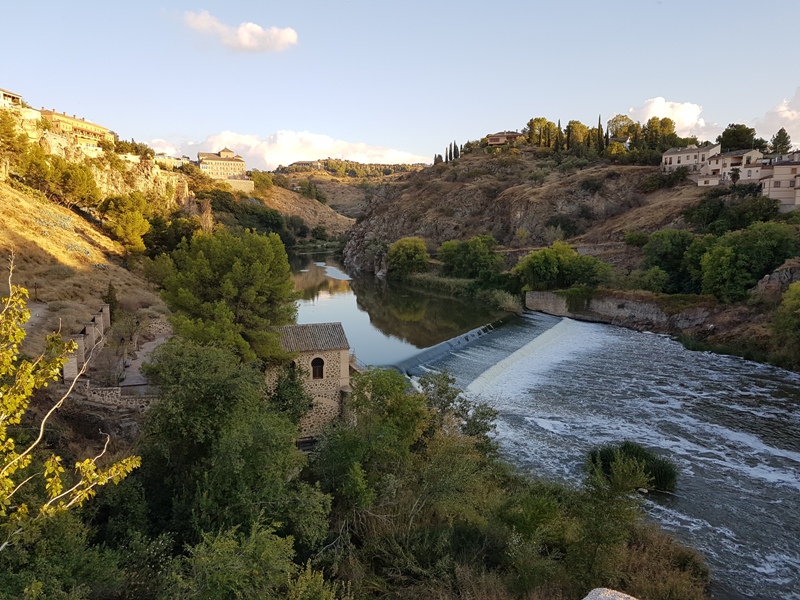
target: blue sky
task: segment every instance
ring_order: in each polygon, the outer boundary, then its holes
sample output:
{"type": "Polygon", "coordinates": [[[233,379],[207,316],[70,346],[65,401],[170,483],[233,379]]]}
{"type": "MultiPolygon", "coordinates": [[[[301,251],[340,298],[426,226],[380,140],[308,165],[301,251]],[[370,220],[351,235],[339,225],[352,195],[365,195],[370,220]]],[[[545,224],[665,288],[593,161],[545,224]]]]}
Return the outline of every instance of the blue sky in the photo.
{"type": "Polygon", "coordinates": [[[2,2],[0,6],[0,87],[22,94],[29,104],[73,113],[111,128],[123,138],[149,142],[158,149],[193,155],[227,145],[247,158],[249,167],[270,168],[298,160],[331,156],[372,162],[429,161],[453,139],[461,143],[502,129],[521,129],[530,118],[543,115],[554,121],[576,119],[590,125],[623,112],[641,121],[653,115],[674,117],[681,133],[712,139],[729,123],[747,123],[768,139],[783,125],[800,144],[800,61],[792,58],[792,29],[800,20],[800,2],[766,5],[741,1],[562,0],[558,2],[503,0],[413,0],[171,1],[139,0],[135,2],[78,1],[2,2]]]}

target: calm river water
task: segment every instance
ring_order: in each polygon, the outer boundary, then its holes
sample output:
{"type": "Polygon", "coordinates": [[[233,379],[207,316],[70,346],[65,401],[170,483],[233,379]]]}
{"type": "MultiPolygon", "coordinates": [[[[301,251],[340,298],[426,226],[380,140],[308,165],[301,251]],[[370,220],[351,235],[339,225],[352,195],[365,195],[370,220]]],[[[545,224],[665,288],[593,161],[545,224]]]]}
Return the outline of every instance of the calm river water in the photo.
{"type": "Polygon", "coordinates": [[[361,363],[399,366],[413,376],[432,369],[449,371],[468,395],[486,400],[499,410],[498,435],[503,450],[517,465],[536,476],[577,484],[581,481],[584,452],[594,445],[631,439],[673,459],[681,467],[677,495],[652,496],[645,505],[650,518],[704,555],[712,569],[715,598],[800,599],[800,375],[731,357],[689,351],[666,337],[530,313],[492,328],[478,328],[501,317],[471,305],[458,306],[408,290],[390,288],[352,282],[333,264],[309,262],[297,281],[318,269],[319,283],[300,304],[298,322],[341,321],[361,363]]]}

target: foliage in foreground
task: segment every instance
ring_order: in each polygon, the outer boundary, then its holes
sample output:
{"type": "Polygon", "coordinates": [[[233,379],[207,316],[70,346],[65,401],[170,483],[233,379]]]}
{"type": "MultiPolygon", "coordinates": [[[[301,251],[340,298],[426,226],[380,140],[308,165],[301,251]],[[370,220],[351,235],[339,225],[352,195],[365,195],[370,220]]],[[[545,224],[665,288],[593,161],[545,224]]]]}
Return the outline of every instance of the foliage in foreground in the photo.
{"type": "Polygon", "coordinates": [[[71,388],[47,411],[44,417],[30,429],[21,426],[34,392],[57,379],[70,351],[74,351],[74,342],[64,344],[58,334],[49,335],[46,352],[31,361],[20,355],[20,345],[26,335],[22,327],[31,315],[26,306],[27,290],[12,284],[13,261],[9,269],[9,295],[1,299],[0,324],[0,554],[10,545],[22,540],[41,521],[82,504],[96,494],[96,488],[112,482],[117,484],[139,465],[139,457],[129,457],[104,467],[100,463],[106,449],[100,455],[77,462],[74,474],[67,474],[62,458],[56,454],[43,451],[45,430],[48,421],[69,395],[71,388]]]}

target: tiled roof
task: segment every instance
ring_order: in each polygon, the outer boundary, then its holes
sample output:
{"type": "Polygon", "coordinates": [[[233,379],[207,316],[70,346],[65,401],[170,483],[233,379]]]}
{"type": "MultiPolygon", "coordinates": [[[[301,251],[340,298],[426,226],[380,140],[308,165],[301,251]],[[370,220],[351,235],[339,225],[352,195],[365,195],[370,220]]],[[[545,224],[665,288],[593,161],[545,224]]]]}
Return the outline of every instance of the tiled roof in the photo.
{"type": "Polygon", "coordinates": [[[500,132],[492,134],[487,135],[487,137],[498,136],[519,136],[524,135],[518,132],[512,131],[502,131],[504,132],[500,132]]]}
{"type": "Polygon", "coordinates": [[[329,323],[294,325],[290,325],[274,328],[280,335],[282,348],[289,352],[302,352],[336,350],[345,350],[350,348],[348,341],[341,323],[329,323]]]}
{"type": "Polygon", "coordinates": [[[3,89],[4,88],[0,88],[0,93],[5,93],[13,96],[20,97],[22,97],[20,95],[9,90],[3,89]]]}

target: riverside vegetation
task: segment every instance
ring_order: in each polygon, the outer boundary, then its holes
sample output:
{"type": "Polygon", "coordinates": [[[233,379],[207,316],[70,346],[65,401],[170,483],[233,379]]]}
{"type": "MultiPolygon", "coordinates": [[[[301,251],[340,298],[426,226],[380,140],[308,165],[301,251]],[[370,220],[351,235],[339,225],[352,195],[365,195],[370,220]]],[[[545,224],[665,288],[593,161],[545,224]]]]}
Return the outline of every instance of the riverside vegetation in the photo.
{"type": "MultiPolygon", "coordinates": [[[[584,485],[578,489],[539,481],[518,472],[501,458],[492,439],[494,411],[463,396],[446,374],[423,378],[417,391],[394,371],[371,370],[353,379],[352,418],[331,425],[309,457],[296,450],[299,420],[312,404],[299,382],[286,373],[273,394],[265,391],[263,366],[287,361],[266,327],[292,321],[291,289],[284,247],[306,230],[260,204],[219,188],[187,166],[185,174],[198,202],[175,213],[160,199],[130,195],[101,200],[87,169],[71,168],[27,145],[5,121],[0,123],[0,158],[9,160],[12,185],[28,194],[80,208],[125,245],[128,267],[145,273],[163,292],[179,335],[156,351],[146,372],[163,392],[146,417],[141,438],[131,450],[141,457],[141,466],[79,510],[66,510],[26,525],[21,536],[0,551],[0,598],[416,598],[581,598],[592,586],[611,586],[645,599],[704,598],[709,577],[700,558],[643,522],[639,488],[650,488],[656,473],[645,457],[619,449],[600,449],[599,460],[588,459],[584,485]]],[[[690,235],[650,232],[632,236],[648,261],[643,275],[620,274],[597,258],[584,256],[559,241],[528,255],[513,269],[499,256],[497,239],[486,231],[438,243],[441,276],[424,273],[429,242],[376,240],[368,250],[389,257],[389,275],[469,293],[484,289],[501,303],[523,290],[577,285],[580,293],[608,282],[645,281],[650,287],[699,283],[723,302],[738,300],[751,278],[796,251],[789,224],[774,221],[745,217],[745,225],[690,235]],[[698,238],[690,262],[682,259],[698,238]]],[[[531,121],[526,141],[560,174],[573,174],[597,158],[604,139],[600,125],[594,138],[571,121],[566,133],[531,121]]],[[[460,174],[455,165],[483,150],[469,142],[432,173],[480,180],[480,172],[460,174]]],[[[791,287],[777,313],[776,328],[796,327],[797,287],[791,287]]],[[[513,147],[487,155],[499,175],[510,179],[519,162],[513,147]]],[[[599,193],[617,179],[610,177],[580,184],[584,198],[599,193]]],[[[25,487],[30,505],[47,503],[47,485],[25,487]]],[[[657,150],[624,159],[617,147],[606,159],[647,163],[657,150]]],[[[661,121],[646,130],[659,144],[672,139],[661,121]]],[[[543,230],[559,238],[572,222],[560,218],[543,230]]],[[[648,174],[649,186],[661,189],[681,182],[648,174]]],[[[511,234],[521,247],[534,236],[522,226],[511,234]]],[[[34,414],[8,430],[22,440],[34,414]]],[[[588,207],[575,210],[575,218],[589,223],[597,214],[588,207]]],[[[34,452],[31,465],[47,469],[45,457],[34,452]]],[[[411,183],[432,175],[423,171],[406,175],[411,183]]],[[[535,186],[550,174],[528,173],[535,186]]],[[[73,460],[73,448],[62,448],[63,461],[73,460]]],[[[262,190],[275,183],[260,176],[262,190]]],[[[309,184],[308,194],[322,200],[309,184]]],[[[47,443],[59,447],[56,434],[47,443]]]]}

